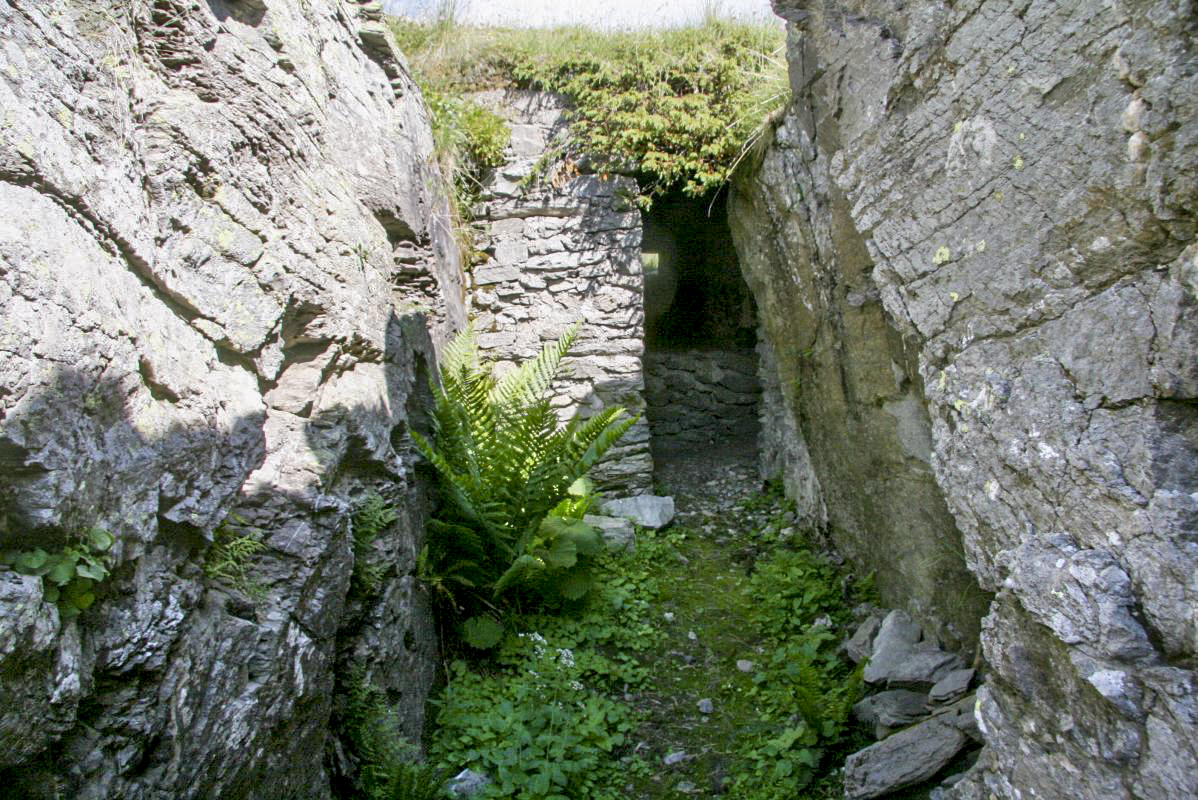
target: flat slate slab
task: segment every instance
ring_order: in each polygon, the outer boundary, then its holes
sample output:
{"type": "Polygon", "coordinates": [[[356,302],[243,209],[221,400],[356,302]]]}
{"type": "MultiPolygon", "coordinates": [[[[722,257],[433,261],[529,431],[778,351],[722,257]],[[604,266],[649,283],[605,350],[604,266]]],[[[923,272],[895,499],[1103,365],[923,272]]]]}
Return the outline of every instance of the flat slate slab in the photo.
{"type": "Polygon", "coordinates": [[[951,762],[969,741],[965,733],[949,721],[934,718],[906,729],[849,756],[844,767],[844,800],[869,800],[930,779],[951,762]]]}
{"type": "Polygon", "coordinates": [[[636,533],[632,522],[627,519],[618,517],[594,515],[584,515],[583,522],[597,529],[603,538],[609,551],[616,551],[635,548],[636,533]]]}
{"type": "Polygon", "coordinates": [[[604,514],[615,517],[622,517],[646,528],[659,529],[669,524],[675,517],[675,506],[673,498],[650,495],[640,495],[631,497],[612,500],[601,503],[601,509],[604,514]]]}
{"type": "Polygon", "coordinates": [[[878,725],[887,728],[896,728],[909,724],[929,715],[927,704],[927,694],[903,689],[896,689],[882,692],[865,698],[854,705],[852,710],[855,717],[864,723],[878,725]]]}

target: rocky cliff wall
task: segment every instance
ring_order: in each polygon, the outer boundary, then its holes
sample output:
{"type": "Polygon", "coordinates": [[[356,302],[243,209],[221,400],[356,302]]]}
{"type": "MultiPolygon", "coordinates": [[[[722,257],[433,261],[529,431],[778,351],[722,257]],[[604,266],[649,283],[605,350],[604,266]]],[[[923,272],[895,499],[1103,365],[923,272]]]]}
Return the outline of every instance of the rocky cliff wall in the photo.
{"type": "Polygon", "coordinates": [[[96,525],[116,535],[110,571],[90,609],[70,620],[45,598],[43,580],[0,568],[0,780],[18,795],[85,798],[324,798],[340,765],[329,731],[337,681],[351,668],[398,704],[409,734],[420,729],[436,646],[424,599],[410,576],[423,528],[424,503],[406,430],[420,420],[420,392],[433,359],[427,320],[437,336],[464,321],[461,281],[424,107],[381,23],[365,5],[339,0],[147,0],[136,2],[0,1],[0,306],[1,550],[59,550],[76,533],[96,525]],[[350,592],[354,555],[349,518],[369,489],[397,505],[398,519],[374,545],[370,559],[387,567],[380,592],[350,592]],[[220,578],[213,569],[213,539],[231,533],[258,539],[260,548],[220,578]]]}
{"type": "MultiPolygon", "coordinates": [[[[556,339],[572,323],[583,322],[573,358],[565,363],[570,374],[554,403],[559,409],[578,408],[583,414],[619,404],[635,415],[645,410],[642,356],[644,349],[644,276],[641,263],[642,218],[634,202],[638,190],[633,178],[585,173],[566,153],[565,101],[559,96],[543,92],[495,90],[475,97],[507,120],[513,132],[506,162],[485,182],[476,216],[480,233],[478,245],[490,258],[471,271],[471,299],[481,351],[500,363],[514,364],[536,354],[544,343],[556,339]]],[[[643,416],[592,473],[602,486],[620,494],[641,494],[651,489],[653,464],[649,449],[649,425],[643,416]]]]}
{"type": "Polygon", "coordinates": [[[1191,2],[932,2],[775,0],[775,9],[790,22],[789,58],[795,98],[763,159],[732,198],[732,217],[744,266],[777,359],[780,385],[810,454],[834,533],[851,554],[872,565],[862,546],[896,563],[897,573],[878,572],[894,597],[907,579],[912,611],[948,620],[963,635],[979,595],[960,578],[962,561],[993,599],[980,634],[988,675],[975,712],[987,746],[975,772],[954,791],[967,798],[1153,798],[1198,796],[1198,689],[1194,672],[1198,625],[1198,250],[1194,244],[1198,169],[1198,17],[1191,2]],[[940,574],[963,594],[959,610],[933,588],[940,574]]]}

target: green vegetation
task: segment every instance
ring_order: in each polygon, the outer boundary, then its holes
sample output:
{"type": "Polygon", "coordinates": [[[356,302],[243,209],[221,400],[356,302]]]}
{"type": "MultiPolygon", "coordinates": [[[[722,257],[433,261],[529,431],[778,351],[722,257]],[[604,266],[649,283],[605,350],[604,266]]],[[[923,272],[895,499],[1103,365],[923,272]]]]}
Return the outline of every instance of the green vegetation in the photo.
{"type": "Polygon", "coordinates": [[[435,701],[437,726],[430,747],[430,758],[449,768],[470,767],[493,778],[483,797],[540,800],[586,797],[601,800],[623,798],[630,775],[648,776],[650,766],[632,750],[641,715],[622,699],[625,692],[647,685],[651,677],[640,662],[662,639],[652,620],[657,584],[653,575],[659,561],[670,556],[672,538],[645,533],[635,553],[605,554],[595,559],[596,589],[584,601],[558,614],[511,615],[502,646],[484,661],[456,660],[451,667],[449,684],[435,701]]]}
{"type": "Polygon", "coordinates": [[[711,15],[702,26],[658,32],[599,32],[588,29],[523,30],[469,27],[455,23],[450,3],[435,22],[424,24],[396,19],[392,25],[434,110],[440,140],[462,142],[457,150],[495,154],[493,126],[459,114],[456,118],[437,111],[472,91],[500,87],[545,89],[565,94],[572,103],[570,154],[592,158],[597,172],[638,172],[644,179],[642,203],[675,186],[694,196],[703,196],[723,185],[770,124],[770,117],[789,103],[790,91],[783,54],[784,34],[779,26],[756,26],[721,20],[711,15]]]}
{"type": "Polygon", "coordinates": [[[428,543],[420,558],[421,575],[447,602],[453,614],[470,618],[463,630],[468,642],[481,649],[496,646],[503,634],[499,611],[580,600],[592,588],[590,561],[604,550],[599,532],[577,519],[554,516],[550,512],[569,496],[570,490],[635,421],[617,407],[561,425],[550,403],[550,390],[561,363],[578,335],[576,325],[531,360],[497,381],[491,365],[481,360],[472,329],[462,333],[445,350],[439,386],[434,387],[434,444],[414,433],[416,445],[437,470],[444,493],[444,506],[429,526],[428,543]]]}
{"type": "Polygon", "coordinates": [[[266,548],[261,530],[248,526],[245,520],[233,513],[214,531],[212,544],[205,555],[203,569],[206,576],[210,579],[242,593],[256,601],[260,601],[265,597],[266,589],[250,575],[253,558],[266,548]]]}
{"type": "Polygon", "coordinates": [[[380,591],[387,566],[376,561],[373,554],[373,544],[382,532],[396,522],[397,516],[394,510],[378,495],[372,493],[367,496],[351,518],[354,562],[351,587],[353,592],[362,597],[372,596],[380,591]]]}
{"type": "Polygon", "coordinates": [[[383,693],[359,674],[351,682],[347,700],[346,725],[349,742],[360,762],[359,775],[361,795],[365,800],[434,800],[447,796],[443,789],[451,773],[420,761],[418,748],[403,738],[396,712],[387,703],[383,693]]]}
{"type": "Polygon", "coordinates": [[[93,528],[84,533],[74,536],[61,551],[49,552],[39,547],[31,550],[9,550],[0,552],[0,565],[8,566],[18,573],[43,577],[44,600],[56,603],[62,619],[72,618],[91,607],[96,599],[94,592],[96,585],[108,577],[108,554],[115,541],[112,535],[98,528],[93,528]]]}
{"type": "Polygon", "coordinates": [[[850,622],[849,606],[860,598],[856,584],[807,547],[773,544],[777,523],[762,530],[736,529],[729,544],[679,527],[667,532],[638,531],[637,549],[596,558],[596,588],[585,600],[550,614],[510,614],[500,647],[489,652],[456,659],[449,668],[449,685],[431,702],[437,713],[429,744],[429,760],[451,771],[469,767],[493,779],[482,797],[542,800],[566,798],[675,798],[688,782],[699,795],[719,794],[744,800],[839,797],[838,763],[869,736],[847,726],[849,708],[861,693],[860,671],[839,657],[836,646],[850,622]],[[661,765],[664,754],[683,751],[688,759],[670,769],[661,765]],[[742,560],[749,547],[771,550],[755,564],[742,560]],[[699,714],[695,703],[705,697],[715,702],[712,715],[699,714]],[[754,661],[747,673],[734,666],[741,658],[754,661]]]}

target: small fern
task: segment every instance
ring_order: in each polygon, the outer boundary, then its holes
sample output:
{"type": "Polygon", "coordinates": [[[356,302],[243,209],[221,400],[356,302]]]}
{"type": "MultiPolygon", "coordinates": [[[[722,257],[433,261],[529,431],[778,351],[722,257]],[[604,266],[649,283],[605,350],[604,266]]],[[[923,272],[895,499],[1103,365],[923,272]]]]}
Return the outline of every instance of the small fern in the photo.
{"type": "Polygon", "coordinates": [[[553,602],[580,597],[589,587],[588,561],[602,549],[598,532],[581,522],[546,517],[635,422],[620,407],[606,409],[589,418],[560,423],[549,399],[552,385],[579,332],[577,324],[520,367],[496,381],[491,366],[480,358],[473,330],[468,328],[446,347],[433,412],[434,443],[414,433],[414,441],[439,474],[446,503],[429,529],[426,574],[437,576],[435,585],[451,594],[453,609],[492,607],[504,594],[553,602]]]}
{"type": "Polygon", "coordinates": [[[367,800],[433,800],[444,797],[449,773],[419,759],[419,750],[403,737],[396,712],[387,703],[381,690],[370,684],[360,672],[351,681],[347,701],[347,731],[350,742],[360,761],[359,775],[363,797],[367,800]]]}
{"type": "Polygon", "coordinates": [[[233,513],[213,533],[213,542],[205,556],[203,569],[207,577],[243,593],[255,601],[260,601],[265,597],[266,589],[250,575],[250,568],[254,557],[266,548],[261,531],[248,526],[245,520],[233,513]]]}
{"type": "Polygon", "coordinates": [[[394,524],[397,519],[397,514],[378,494],[370,493],[351,518],[354,561],[352,577],[352,590],[360,596],[370,596],[379,592],[388,565],[375,561],[372,546],[384,530],[394,524]]]}

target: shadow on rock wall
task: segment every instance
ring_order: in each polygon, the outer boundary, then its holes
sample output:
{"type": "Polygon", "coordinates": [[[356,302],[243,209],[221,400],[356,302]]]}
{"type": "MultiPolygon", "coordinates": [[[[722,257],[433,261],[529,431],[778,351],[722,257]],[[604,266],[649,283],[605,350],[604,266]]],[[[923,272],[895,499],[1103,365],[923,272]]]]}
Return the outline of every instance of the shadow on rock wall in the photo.
{"type": "Polygon", "coordinates": [[[0,780],[17,797],[328,797],[330,773],[350,768],[328,735],[336,679],[352,667],[399,704],[405,734],[418,736],[437,648],[426,598],[411,574],[420,544],[426,505],[407,431],[420,423],[432,350],[422,317],[391,314],[382,353],[325,341],[338,356],[327,360],[309,415],[282,413],[265,402],[253,413],[235,416],[179,414],[187,399],[157,396],[153,388],[71,367],[58,367],[33,392],[6,397],[0,424],[4,518],[0,548],[60,548],[70,533],[97,524],[116,535],[111,577],[99,585],[95,605],[74,620],[62,620],[55,605],[44,601],[42,579],[0,571],[0,780]],[[386,578],[377,594],[351,594],[354,553],[348,519],[365,494],[373,490],[395,505],[398,519],[375,543],[369,559],[386,565],[386,578]],[[229,517],[264,545],[242,563],[245,581],[215,578],[203,568],[212,553],[214,531],[229,517]]]}

